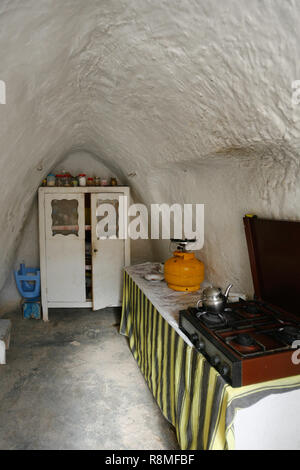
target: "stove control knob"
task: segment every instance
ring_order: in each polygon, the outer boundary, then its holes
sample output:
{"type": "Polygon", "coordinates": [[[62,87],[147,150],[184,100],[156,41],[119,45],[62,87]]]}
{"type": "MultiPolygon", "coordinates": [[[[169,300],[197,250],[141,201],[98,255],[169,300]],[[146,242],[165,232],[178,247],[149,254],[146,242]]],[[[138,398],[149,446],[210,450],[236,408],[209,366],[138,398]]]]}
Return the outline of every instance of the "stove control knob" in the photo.
{"type": "Polygon", "coordinates": [[[193,333],[190,337],[191,342],[197,347],[197,344],[199,340],[198,335],[195,333],[193,333]]]}
{"type": "Polygon", "coordinates": [[[223,364],[220,370],[221,375],[225,377],[228,376],[229,372],[230,372],[230,368],[227,364],[223,364]]]}
{"type": "Polygon", "coordinates": [[[200,339],[196,333],[195,333],[190,336],[191,341],[194,345],[197,350],[202,351],[205,349],[205,345],[203,341],[200,339]]]}
{"type": "Polygon", "coordinates": [[[220,356],[215,355],[217,356],[215,356],[212,358],[212,362],[215,367],[218,367],[219,366],[221,361],[219,357],[220,356]]]}

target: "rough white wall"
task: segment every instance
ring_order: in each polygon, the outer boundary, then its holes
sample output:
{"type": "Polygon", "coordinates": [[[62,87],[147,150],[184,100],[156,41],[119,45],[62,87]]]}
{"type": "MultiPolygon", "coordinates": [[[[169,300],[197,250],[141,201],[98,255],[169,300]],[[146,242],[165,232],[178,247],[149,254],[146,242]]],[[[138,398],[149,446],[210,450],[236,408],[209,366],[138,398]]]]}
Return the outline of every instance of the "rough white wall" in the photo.
{"type": "MultiPolygon", "coordinates": [[[[39,243],[38,220],[38,200],[37,195],[34,198],[33,204],[26,220],[14,258],[13,267],[9,273],[3,289],[0,294],[0,313],[4,313],[14,307],[21,301],[21,297],[18,292],[16,286],[13,273],[13,269],[18,269],[21,262],[23,262],[28,266],[34,267],[39,265],[39,243]]],[[[77,175],[84,172],[89,176],[98,176],[109,179],[111,177],[116,175],[102,163],[102,159],[83,151],[69,153],[58,163],[56,167],[50,170],[55,174],[59,173],[63,170],[69,171],[73,175],[77,175]]],[[[149,244],[142,241],[132,243],[131,252],[132,262],[135,263],[146,261],[152,259],[152,254],[149,248],[149,244]]]]}
{"type": "MultiPolygon", "coordinates": [[[[144,202],[206,202],[206,244],[202,254],[211,278],[221,285],[232,279],[237,289],[250,292],[252,288],[241,218],[245,212],[253,211],[259,215],[299,219],[299,132],[300,110],[291,106],[291,81],[300,79],[299,60],[300,31],[299,26],[300,3],[293,0],[209,0],[73,0],[9,0],[0,3],[0,78],[7,83],[7,105],[0,105],[0,146],[1,222],[0,243],[2,248],[0,282],[2,287],[12,266],[22,227],[41,179],[68,152],[79,150],[99,155],[112,172],[132,187],[135,197],[144,202]]],[[[156,257],[168,257],[166,243],[154,243],[156,257]]]]}
{"type": "Polygon", "coordinates": [[[105,178],[109,179],[116,175],[102,162],[101,158],[84,151],[77,151],[66,155],[51,171],[55,174],[59,174],[64,170],[71,173],[73,177],[81,173],[85,173],[87,177],[93,177],[98,176],[101,178],[105,178]]]}

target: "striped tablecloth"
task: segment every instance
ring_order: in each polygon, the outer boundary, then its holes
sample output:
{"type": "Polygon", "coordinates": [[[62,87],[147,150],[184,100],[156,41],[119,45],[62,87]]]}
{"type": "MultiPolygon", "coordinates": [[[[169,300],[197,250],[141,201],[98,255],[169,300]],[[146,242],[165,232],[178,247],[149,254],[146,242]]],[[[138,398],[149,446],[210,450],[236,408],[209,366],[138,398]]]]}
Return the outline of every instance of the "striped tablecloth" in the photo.
{"type": "Polygon", "coordinates": [[[154,267],[149,264],[127,267],[124,274],[123,305],[120,332],[128,337],[130,348],[163,414],[175,428],[180,448],[184,450],[219,449],[235,449],[234,426],[234,417],[238,409],[248,407],[270,394],[281,393],[300,388],[300,376],[287,378],[239,388],[232,388],[194,347],[178,327],[178,311],[191,303],[191,295],[172,292],[164,282],[154,285],[144,279],[144,274],[154,267]]]}

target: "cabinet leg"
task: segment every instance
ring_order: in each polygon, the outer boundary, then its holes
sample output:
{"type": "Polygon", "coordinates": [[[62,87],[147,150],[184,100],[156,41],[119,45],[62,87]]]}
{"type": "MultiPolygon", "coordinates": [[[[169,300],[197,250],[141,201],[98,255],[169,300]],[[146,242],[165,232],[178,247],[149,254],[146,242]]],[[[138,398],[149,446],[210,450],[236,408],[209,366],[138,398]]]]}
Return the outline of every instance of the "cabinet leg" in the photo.
{"type": "Polygon", "coordinates": [[[47,303],[46,305],[42,305],[42,309],[43,321],[47,322],[48,320],[48,308],[47,303]]]}
{"type": "Polygon", "coordinates": [[[0,364],[2,365],[6,364],[6,351],[5,342],[1,340],[0,341],[0,364]]]}

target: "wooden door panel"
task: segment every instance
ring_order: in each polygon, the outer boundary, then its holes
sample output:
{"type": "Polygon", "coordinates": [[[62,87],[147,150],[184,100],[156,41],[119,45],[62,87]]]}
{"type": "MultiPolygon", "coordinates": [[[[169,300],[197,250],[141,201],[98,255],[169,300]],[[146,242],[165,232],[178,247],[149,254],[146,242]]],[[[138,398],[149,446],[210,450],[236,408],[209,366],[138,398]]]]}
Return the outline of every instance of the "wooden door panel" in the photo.
{"type": "Polygon", "coordinates": [[[97,252],[93,253],[93,309],[96,310],[109,306],[117,306],[121,305],[121,298],[124,261],[124,240],[100,240],[96,245],[97,252]]]}
{"type": "Polygon", "coordinates": [[[47,293],[48,301],[61,302],[85,302],[86,298],[85,289],[85,276],[84,253],[84,242],[82,248],[80,245],[81,240],[74,240],[62,239],[60,240],[47,240],[47,293]]]}
{"type": "Polygon", "coordinates": [[[125,265],[125,245],[124,240],[118,238],[119,231],[118,222],[118,211],[119,197],[122,193],[99,193],[91,195],[92,227],[92,271],[93,309],[96,310],[109,306],[116,306],[121,304],[122,282],[124,263],[125,265]],[[112,204],[116,211],[116,221],[109,228],[106,236],[113,236],[114,238],[101,239],[99,231],[99,225],[104,217],[100,215],[100,204],[112,204]]]}
{"type": "Polygon", "coordinates": [[[47,287],[47,295],[48,301],[61,302],[83,302],[86,300],[85,285],[85,241],[84,218],[84,194],[46,194],[45,199],[46,241],[46,265],[47,287]]]}

